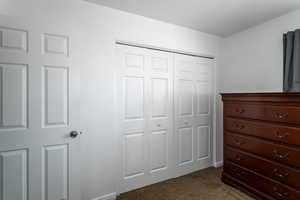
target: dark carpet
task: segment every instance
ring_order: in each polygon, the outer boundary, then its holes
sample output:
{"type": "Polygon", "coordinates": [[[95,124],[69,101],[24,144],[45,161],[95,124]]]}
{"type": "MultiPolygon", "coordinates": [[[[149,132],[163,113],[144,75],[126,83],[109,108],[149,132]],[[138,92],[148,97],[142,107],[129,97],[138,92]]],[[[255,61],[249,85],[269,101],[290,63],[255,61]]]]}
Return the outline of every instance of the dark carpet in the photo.
{"type": "Polygon", "coordinates": [[[190,174],[180,177],[168,180],[163,182],[148,186],[132,191],[122,194],[116,200],[252,200],[254,199],[241,192],[229,186],[222,183],[220,179],[222,170],[221,168],[216,169],[214,168],[209,168],[204,170],[203,170],[190,174]]]}

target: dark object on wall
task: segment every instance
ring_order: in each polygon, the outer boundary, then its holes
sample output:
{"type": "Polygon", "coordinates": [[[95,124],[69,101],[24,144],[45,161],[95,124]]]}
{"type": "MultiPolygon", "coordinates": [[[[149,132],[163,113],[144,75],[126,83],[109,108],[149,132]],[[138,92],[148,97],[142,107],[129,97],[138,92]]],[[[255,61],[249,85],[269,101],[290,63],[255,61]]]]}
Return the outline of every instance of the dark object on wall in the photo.
{"type": "Polygon", "coordinates": [[[283,88],[284,92],[300,92],[300,29],[293,31],[291,31],[283,35],[283,43],[284,63],[284,67],[283,88]]]}
{"type": "Polygon", "coordinates": [[[285,200],[300,200],[300,117],[300,93],[246,93],[240,94],[222,94],[222,98],[224,103],[224,165],[222,177],[223,182],[233,186],[260,200],[272,200],[276,199],[285,200]]]}

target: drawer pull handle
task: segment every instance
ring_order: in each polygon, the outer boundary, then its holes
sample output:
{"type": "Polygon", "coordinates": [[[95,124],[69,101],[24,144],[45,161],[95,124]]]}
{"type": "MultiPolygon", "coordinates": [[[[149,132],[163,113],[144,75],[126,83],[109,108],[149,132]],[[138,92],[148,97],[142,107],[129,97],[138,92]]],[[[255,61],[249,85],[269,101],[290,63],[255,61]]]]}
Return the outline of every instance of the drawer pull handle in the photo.
{"type": "Polygon", "coordinates": [[[244,129],[246,127],[244,125],[236,124],[235,123],[235,127],[238,129],[244,129]]]}
{"type": "Polygon", "coordinates": [[[238,155],[236,155],[235,158],[236,161],[241,161],[246,159],[238,155]]]}
{"type": "Polygon", "coordinates": [[[279,192],[277,187],[275,185],[273,188],[274,193],[278,196],[282,198],[285,197],[286,197],[290,194],[287,192],[282,192],[284,193],[279,192]]]}
{"type": "Polygon", "coordinates": [[[280,133],[279,131],[275,131],[277,132],[275,133],[277,137],[281,139],[286,138],[289,136],[289,133],[280,133]]]}
{"type": "Polygon", "coordinates": [[[283,159],[288,157],[289,155],[289,153],[287,153],[283,154],[279,153],[279,151],[275,149],[274,151],[273,149],[273,154],[277,157],[283,159]]]}
{"type": "Polygon", "coordinates": [[[244,173],[246,172],[236,172],[236,176],[240,177],[246,174],[244,173]]]}
{"type": "Polygon", "coordinates": [[[272,112],[273,116],[275,116],[277,118],[282,119],[288,117],[289,113],[284,113],[276,112],[272,112]]]}
{"type": "Polygon", "coordinates": [[[244,171],[240,171],[240,173],[238,169],[234,169],[233,171],[235,172],[235,175],[240,177],[246,174],[244,171]]]}
{"type": "Polygon", "coordinates": [[[236,108],[236,110],[235,111],[240,114],[244,113],[246,111],[244,109],[240,108],[236,108]]]}
{"type": "Polygon", "coordinates": [[[240,146],[241,145],[243,145],[247,143],[245,141],[241,141],[237,139],[236,138],[235,143],[240,146]]]}
{"type": "Polygon", "coordinates": [[[289,174],[288,172],[280,173],[278,169],[276,167],[273,171],[274,175],[278,177],[284,179],[282,178],[286,178],[289,174]]]}

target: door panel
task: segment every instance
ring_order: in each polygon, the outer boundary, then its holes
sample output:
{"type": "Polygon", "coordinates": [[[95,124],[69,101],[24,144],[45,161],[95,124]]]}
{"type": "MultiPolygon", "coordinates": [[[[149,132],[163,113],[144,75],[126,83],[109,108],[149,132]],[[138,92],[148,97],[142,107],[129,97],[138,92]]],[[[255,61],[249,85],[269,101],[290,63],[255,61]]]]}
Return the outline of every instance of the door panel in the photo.
{"type": "Polygon", "coordinates": [[[190,163],[193,162],[193,128],[191,127],[184,127],[178,129],[179,137],[179,165],[185,165],[190,163]]]}
{"type": "Polygon", "coordinates": [[[205,126],[200,126],[197,128],[198,144],[198,159],[202,159],[207,157],[209,156],[210,148],[210,132],[209,127],[205,126]]]}
{"type": "Polygon", "coordinates": [[[146,107],[148,107],[147,111],[149,115],[148,122],[148,130],[149,152],[149,162],[148,166],[149,176],[148,184],[151,184],[165,180],[170,178],[172,173],[172,148],[173,112],[172,90],[173,90],[172,76],[173,72],[173,56],[169,53],[151,50],[147,50],[147,55],[149,60],[148,67],[148,89],[149,91],[148,96],[151,100],[146,107]]]}
{"type": "Polygon", "coordinates": [[[16,150],[4,152],[0,152],[0,181],[1,179],[0,185],[1,199],[7,200],[11,199],[22,200],[27,200],[28,186],[28,168],[27,170],[28,160],[27,161],[28,154],[27,149],[22,150],[16,150]]]}
{"type": "Polygon", "coordinates": [[[211,96],[212,92],[211,89],[212,82],[211,81],[212,61],[208,59],[183,55],[175,55],[175,130],[175,142],[176,162],[176,176],[182,175],[211,166],[212,162],[211,155],[211,121],[211,96]]]}
{"type": "Polygon", "coordinates": [[[43,186],[42,191],[43,189],[43,199],[45,200],[49,199],[54,200],[59,199],[68,199],[68,173],[69,175],[68,162],[69,158],[68,156],[69,146],[64,144],[65,145],[61,145],[45,146],[43,149],[43,155],[42,153],[43,159],[43,183],[42,181],[43,186]]]}
{"type": "Polygon", "coordinates": [[[119,78],[120,78],[118,86],[119,90],[119,105],[118,112],[119,110],[120,137],[122,140],[120,143],[122,151],[122,156],[120,157],[122,165],[122,170],[120,175],[121,179],[121,183],[120,187],[121,191],[127,191],[145,185],[146,170],[146,154],[147,156],[146,147],[146,119],[147,115],[145,114],[146,100],[146,92],[145,67],[146,57],[143,51],[140,51],[134,48],[129,48],[118,52],[120,64],[119,69],[120,73],[119,78]]]}
{"type": "Polygon", "coordinates": [[[124,142],[125,151],[124,149],[125,155],[124,154],[125,161],[125,179],[127,179],[138,176],[144,175],[145,166],[144,163],[144,133],[134,133],[136,134],[127,135],[125,138],[125,144],[124,142]]]}
{"type": "Polygon", "coordinates": [[[43,77],[44,81],[43,90],[44,95],[43,96],[43,105],[44,121],[43,123],[44,127],[55,126],[59,125],[64,126],[68,126],[68,108],[69,110],[68,100],[69,96],[68,91],[68,85],[69,81],[68,79],[69,75],[68,68],[64,67],[51,66],[47,66],[43,68],[43,77]]]}
{"type": "Polygon", "coordinates": [[[79,70],[72,54],[69,54],[71,47],[68,43],[76,36],[66,27],[59,26],[55,23],[49,23],[35,24],[35,26],[28,26],[31,22],[22,19],[22,23],[16,18],[0,18],[0,44],[0,56],[1,60],[0,67],[0,119],[0,192],[2,196],[1,200],[33,200],[37,199],[60,200],[80,200],[80,179],[79,142],[78,138],[72,139],[69,134],[73,130],[79,130],[79,83],[79,70]],[[6,23],[7,27],[1,26],[6,23]]]}
{"type": "Polygon", "coordinates": [[[155,173],[155,171],[163,170],[167,167],[168,161],[167,162],[168,154],[168,148],[167,150],[168,144],[167,133],[164,129],[163,131],[158,131],[152,132],[151,137],[150,150],[151,160],[150,158],[151,168],[151,172],[154,173],[155,173]]]}
{"type": "Polygon", "coordinates": [[[152,117],[167,117],[168,109],[168,100],[169,88],[168,79],[162,78],[152,78],[151,82],[152,84],[152,95],[151,93],[152,99],[152,103],[151,101],[152,107],[152,117]]]}
{"type": "Polygon", "coordinates": [[[209,84],[206,82],[202,82],[198,81],[196,84],[197,94],[197,114],[199,115],[203,114],[204,115],[209,115],[210,103],[210,95],[209,97],[210,88],[209,84]]]}
{"type": "Polygon", "coordinates": [[[119,93],[120,117],[119,121],[121,126],[120,132],[121,136],[125,141],[119,142],[123,149],[121,161],[123,165],[120,192],[124,192],[133,189],[158,182],[169,178],[171,173],[170,164],[171,160],[172,124],[172,76],[173,70],[172,57],[169,53],[159,52],[134,47],[122,46],[118,46],[118,53],[120,60],[119,89],[123,90],[119,93]]]}
{"type": "Polygon", "coordinates": [[[144,114],[144,82],[143,78],[137,77],[126,77],[125,80],[125,119],[142,119],[144,114]]]}
{"type": "Polygon", "coordinates": [[[0,101],[1,105],[2,114],[0,118],[0,125],[2,129],[17,128],[25,128],[27,125],[27,65],[11,64],[0,64],[0,89],[1,93],[0,96],[2,97],[0,101]]]}
{"type": "Polygon", "coordinates": [[[188,80],[178,80],[178,86],[179,94],[178,92],[179,104],[179,115],[182,117],[187,116],[191,116],[193,115],[194,107],[194,86],[192,81],[188,80]]]}
{"type": "Polygon", "coordinates": [[[1,48],[10,51],[27,51],[28,36],[28,32],[24,30],[14,28],[0,27],[1,37],[2,38],[0,42],[1,44],[1,48]]]}

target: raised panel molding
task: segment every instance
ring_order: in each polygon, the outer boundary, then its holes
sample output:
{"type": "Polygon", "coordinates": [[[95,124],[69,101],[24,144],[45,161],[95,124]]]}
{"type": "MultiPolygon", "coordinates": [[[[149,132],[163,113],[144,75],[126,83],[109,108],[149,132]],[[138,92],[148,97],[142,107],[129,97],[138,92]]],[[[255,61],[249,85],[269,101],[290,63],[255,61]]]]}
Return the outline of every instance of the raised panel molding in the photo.
{"type": "Polygon", "coordinates": [[[178,129],[179,137],[179,164],[180,166],[183,165],[193,162],[193,128],[191,127],[186,127],[178,129]]]}
{"type": "Polygon", "coordinates": [[[179,87],[178,85],[179,91],[178,97],[179,99],[179,115],[182,116],[192,116],[194,111],[193,104],[194,106],[194,86],[193,81],[187,80],[179,80],[179,87]]]}
{"type": "Polygon", "coordinates": [[[152,132],[150,140],[150,154],[151,172],[155,172],[167,168],[168,150],[168,144],[167,135],[167,131],[165,130],[161,130],[163,131],[158,131],[152,132]]]}
{"type": "Polygon", "coordinates": [[[208,83],[198,82],[197,85],[197,98],[198,96],[197,105],[197,114],[204,114],[208,115],[210,110],[210,100],[209,89],[209,85],[208,83]]]}
{"type": "Polygon", "coordinates": [[[124,178],[127,179],[138,176],[144,175],[144,147],[144,133],[136,133],[134,134],[126,135],[124,139],[124,156],[125,167],[124,178]]]}
{"type": "Polygon", "coordinates": [[[53,54],[60,55],[69,56],[69,38],[68,36],[52,34],[50,34],[46,33],[42,35],[42,41],[43,39],[42,45],[43,43],[42,49],[44,54],[53,54]]]}
{"type": "Polygon", "coordinates": [[[27,85],[27,65],[19,64],[4,64],[0,63],[0,130],[14,129],[17,128],[27,128],[27,100],[28,96],[27,85]]]}
{"type": "Polygon", "coordinates": [[[199,160],[204,159],[202,158],[207,158],[209,156],[210,142],[210,131],[208,126],[199,126],[198,128],[197,126],[198,145],[198,156],[197,156],[199,160]]]}
{"type": "Polygon", "coordinates": [[[28,168],[27,170],[28,163],[27,158],[28,160],[28,153],[26,148],[22,150],[16,150],[4,152],[0,152],[0,200],[28,200],[28,168]]]}
{"type": "Polygon", "coordinates": [[[28,32],[24,30],[11,28],[1,27],[0,28],[0,49],[7,50],[23,51],[26,52],[28,51],[28,32]]]}
{"type": "Polygon", "coordinates": [[[69,71],[68,67],[48,66],[44,66],[43,71],[43,127],[62,126],[68,126],[69,122],[69,71]]]}
{"type": "Polygon", "coordinates": [[[166,58],[156,57],[152,57],[151,62],[152,71],[155,72],[164,73],[168,73],[168,59],[166,58]]]}
{"type": "Polygon", "coordinates": [[[152,117],[166,117],[168,109],[169,92],[168,87],[169,89],[168,83],[168,79],[162,78],[152,78],[151,82],[152,92],[152,117]]]}
{"type": "Polygon", "coordinates": [[[69,147],[66,143],[61,145],[55,145],[47,146],[43,147],[42,160],[42,167],[43,165],[42,172],[42,192],[43,200],[68,200],[68,178],[69,170],[68,172],[69,166],[69,147]]]}
{"type": "Polygon", "coordinates": [[[127,53],[125,56],[125,65],[128,71],[133,70],[135,72],[136,72],[140,73],[144,71],[144,56],[142,55],[130,53],[127,53]]]}
{"type": "Polygon", "coordinates": [[[126,77],[125,80],[125,89],[124,93],[125,97],[125,119],[140,119],[144,118],[144,79],[140,77],[126,77]]]}

